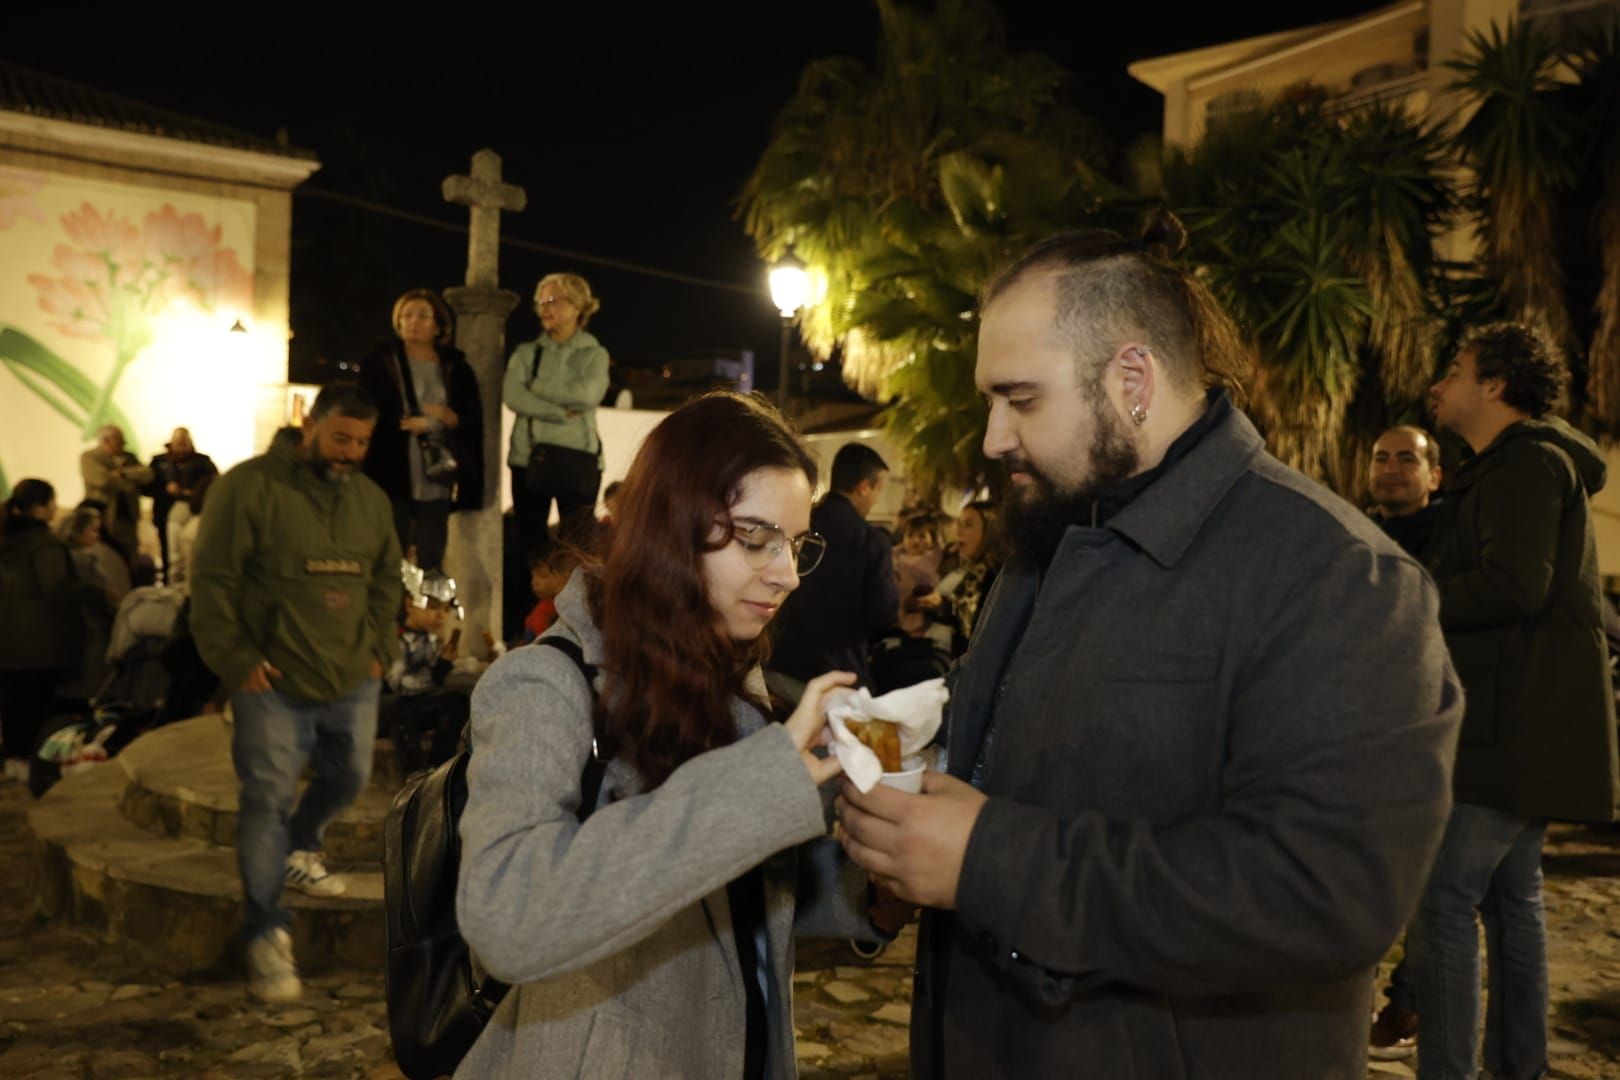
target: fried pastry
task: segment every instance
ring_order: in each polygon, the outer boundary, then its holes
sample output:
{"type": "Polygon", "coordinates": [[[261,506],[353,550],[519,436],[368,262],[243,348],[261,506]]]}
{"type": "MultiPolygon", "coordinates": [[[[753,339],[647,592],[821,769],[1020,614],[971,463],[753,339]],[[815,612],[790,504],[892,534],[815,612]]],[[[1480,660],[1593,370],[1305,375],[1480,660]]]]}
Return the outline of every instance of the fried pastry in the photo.
{"type": "Polygon", "coordinates": [[[867,721],[851,720],[847,722],[848,729],[857,739],[876,754],[884,772],[892,773],[902,771],[902,756],[898,724],[888,721],[875,719],[867,721]]]}

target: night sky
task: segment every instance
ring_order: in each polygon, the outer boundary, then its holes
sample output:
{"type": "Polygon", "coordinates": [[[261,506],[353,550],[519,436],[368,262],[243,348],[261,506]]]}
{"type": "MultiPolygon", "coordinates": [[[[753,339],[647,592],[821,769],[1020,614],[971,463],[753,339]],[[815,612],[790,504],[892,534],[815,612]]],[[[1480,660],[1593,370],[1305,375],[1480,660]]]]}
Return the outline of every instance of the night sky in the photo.
{"type": "MultiPolygon", "coordinates": [[[[592,327],[618,363],[647,366],[712,346],[754,348],[767,386],[775,368],[777,321],[763,286],[763,269],[733,212],[737,195],[807,61],[838,54],[872,60],[876,47],[876,7],[862,0],[822,0],[796,5],[707,3],[663,6],[647,13],[614,3],[535,7],[478,31],[436,16],[401,15],[360,30],[286,10],[274,26],[271,6],[235,9],[217,25],[175,24],[98,13],[72,22],[9,12],[0,58],[268,137],[284,128],[293,145],[315,151],[323,165],[307,184],[462,225],[466,211],[439,198],[440,179],[467,170],[472,150],[491,146],[504,157],[507,178],[527,188],[528,210],[503,217],[503,236],[759,289],[755,295],[678,283],[530,251],[503,249],[502,283],[528,298],[541,273],[566,269],[584,273],[604,302],[592,327]]],[[[1013,49],[1043,51],[1074,73],[1073,100],[1100,121],[1121,147],[1161,125],[1161,99],[1124,71],[1136,59],[1334,19],[1381,5],[1325,1],[1306,8],[1273,2],[1226,6],[1150,1],[1111,5],[1010,0],[999,4],[1013,49]]],[[[460,284],[465,268],[465,237],[359,210],[311,195],[294,196],[293,378],[319,380],[386,333],[391,300],[407,286],[460,284]]],[[[509,323],[510,342],[533,338],[538,323],[525,303],[509,323]]]]}

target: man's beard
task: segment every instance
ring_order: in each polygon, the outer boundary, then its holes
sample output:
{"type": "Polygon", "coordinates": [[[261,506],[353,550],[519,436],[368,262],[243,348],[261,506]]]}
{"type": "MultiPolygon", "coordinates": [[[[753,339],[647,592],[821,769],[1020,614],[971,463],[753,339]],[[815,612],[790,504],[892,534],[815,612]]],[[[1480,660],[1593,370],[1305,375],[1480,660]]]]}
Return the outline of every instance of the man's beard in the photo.
{"type": "Polygon", "coordinates": [[[341,469],[334,466],[349,464],[345,462],[338,462],[324,456],[320,451],[318,442],[311,442],[306,449],[306,459],[311,468],[324,480],[330,483],[343,484],[348,482],[353,472],[353,468],[341,469]]]}
{"type": "Polygon", "coordinates": [[[1087,452],[1088,473],[1077,486],[1064,490],[1021,455],[1004,459],[1007,468],[1029,474],[1029,482],[1022,491],[1015,489],[1007,499],[1002,519],[1010,546],[1043,567],[1051,561],[1069,525],[1092,525],[1096,499],[1106,490],[1137,472],[1140,454],[1101,394],[1093,398],[1094,433],[1087,452]]]}

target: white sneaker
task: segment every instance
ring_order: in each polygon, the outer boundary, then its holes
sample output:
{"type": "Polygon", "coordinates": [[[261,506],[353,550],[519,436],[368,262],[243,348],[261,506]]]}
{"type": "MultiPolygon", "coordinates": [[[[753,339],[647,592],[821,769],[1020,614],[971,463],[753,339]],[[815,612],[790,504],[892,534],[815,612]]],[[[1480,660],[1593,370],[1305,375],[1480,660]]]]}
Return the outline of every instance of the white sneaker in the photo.
{"type": "Polygon", "coordinates": [[[249,942],[246,949],[246,960],[250,993],[260,1001],[272,1004],[296,1001],[301,997],[302,985],[298,975],[292,949],[292,940],[288,930],[279,927],[249,942]]]}
{"type": "Polygon", "coordinates": [[[340,895],[346,891],[346,885],[342,878],[328,872],[318,853],[310,851],[293,851],[288,855],[285,873],[285,883],[309,895],[325,897],[340,895]]]}

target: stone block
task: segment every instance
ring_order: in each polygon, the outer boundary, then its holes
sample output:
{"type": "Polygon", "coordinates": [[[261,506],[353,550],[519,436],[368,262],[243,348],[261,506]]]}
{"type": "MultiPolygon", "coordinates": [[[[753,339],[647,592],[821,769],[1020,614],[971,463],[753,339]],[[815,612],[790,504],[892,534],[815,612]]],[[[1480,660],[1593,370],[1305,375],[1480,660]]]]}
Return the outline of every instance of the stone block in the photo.
{"type": "MultiPolygon", "coordinates": [[[[162,971],[187,972],[214,968],[226,959],[239,928],[241,891],[233,850],[185,833],[235,831],[234,792],[228,813],[218,806],[225,780],[190,777],[187,784],[170,783],[168,793],[152,788],[130,792],[136,778],[153,776],[157,759],[186,761],[176,730],[197,721],[168,726],[138,740],[111,766],[68,777],[28,810],[31,835],[27,848],[37,903],[47,915],[90,928],[109,939],[132,940],[162,971]],[[143,746],[145,739],[162,736],[167,756],[143,746]],[[135,768],[124,768],[127,755],[135,768]]],[[[285,899],[294,915],[294,935],[301,968],[311,973],[332,966],[378,970],[385,954],[380,870],[360,867],[346,896],[321,899],[288,892],[285,899]]],[[[351,819],[349,834],[362,850],[380,848],[380,812],[385,796],[377,793],[351,819]]],[[[228,754],[224,756],[206,768],[229,770],[228,754]]]]}
{"type": "Polygon", "coordinates": [[[909,1026],[911,1018],[911,1010],[909,1006],[895,1002],[889,1002],[870,1014],[873,1019],[883,1022],[905,1026],[909,1026]]]}
{"type": "Polygon", "coordinates": [[[157,1061],[149,1055],[135,1050],[119,1050],[115,1051],[93,1053],[90,1059],[90,1076],[96,1080],[103,1078],[123,1078],[152,1076],[158,1074],[157,1061]]]}
{"type": "Polygon", "coordinates": [[[870,1000],[872,994],[865,989],[851,982],[839,980],[826,983],[820,990],[837,1003],[843,1005],[854,1004],[870,1000]]]}

